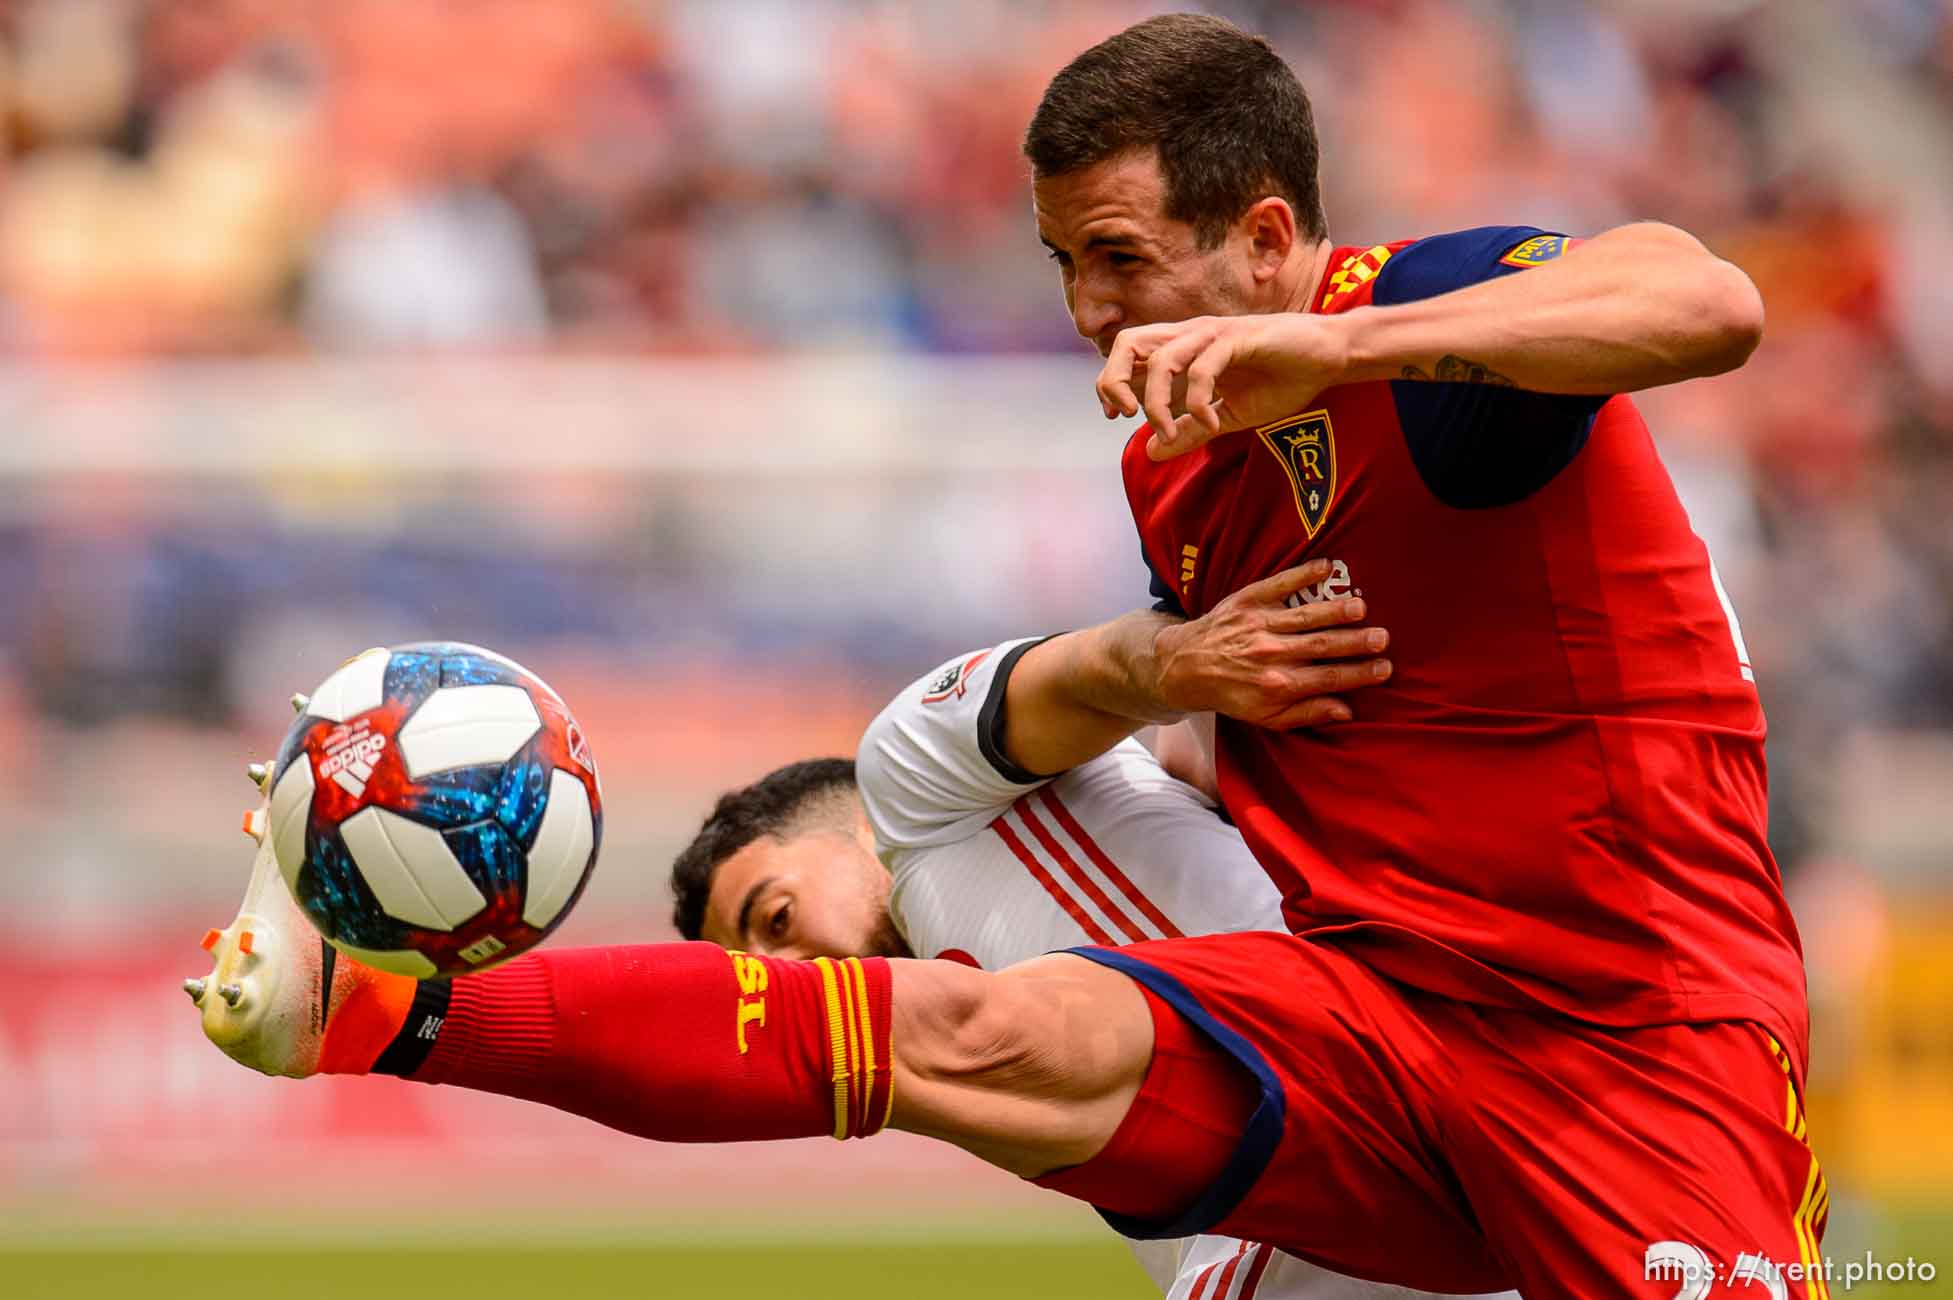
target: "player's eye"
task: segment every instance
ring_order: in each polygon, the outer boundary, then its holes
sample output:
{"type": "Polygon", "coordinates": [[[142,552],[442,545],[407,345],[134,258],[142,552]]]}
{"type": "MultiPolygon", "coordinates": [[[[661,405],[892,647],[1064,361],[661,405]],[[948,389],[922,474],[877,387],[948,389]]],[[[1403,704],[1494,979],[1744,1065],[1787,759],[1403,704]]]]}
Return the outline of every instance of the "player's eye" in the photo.
{"type": "Polygon", "coordinates": [[[1142,259],[1133,254],[1122,252],[1111,252],[1108,256],[1108,264],[1115,269],[1130,269],[1139,265],[1142,259]]]}
{"type": "Polygon", "coordinates": [[[778,940],[785,936],[790,922],[791,905],[783,902],[772,913],[767,922],[768,937],[778,940]]]}

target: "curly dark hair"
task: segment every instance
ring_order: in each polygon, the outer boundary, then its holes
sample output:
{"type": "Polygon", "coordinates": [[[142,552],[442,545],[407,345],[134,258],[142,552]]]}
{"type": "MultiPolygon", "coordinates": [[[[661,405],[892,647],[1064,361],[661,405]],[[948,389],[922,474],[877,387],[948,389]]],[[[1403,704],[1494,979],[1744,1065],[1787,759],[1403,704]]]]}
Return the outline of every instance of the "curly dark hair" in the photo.
{"type": "Polygon", "coordinates": [[[1080,54],[1051,80],[1025,134],[1023,150],[1038,178],[1063,175],[1136,149],[1154,149],[1165,184],[1167,217],[1192,224],[1203,247],[1216,247],[1229,224],[1259,199],[1273,194],[1290,203],[1302,234],[1311,242],[1327,236],[1318,177],[1319,149],[1310,100],[1293,71],[1264,38],[1252,36],[1221,18],[1180,12],[1140,22],[1080,54]]]}
{"type": "Polygon", "coordinates": [[[685,939],[700,939],[713,879],[720,864],[765,835],[781,839],[827,815],[837,795],[852,794],[856,787],[856,764],[850,759],[827,757],[799,761],[774,770],[755,782],[722,795],[690,844],[674,860],[671,878],[674,901],[673,923],[685,939]]]}

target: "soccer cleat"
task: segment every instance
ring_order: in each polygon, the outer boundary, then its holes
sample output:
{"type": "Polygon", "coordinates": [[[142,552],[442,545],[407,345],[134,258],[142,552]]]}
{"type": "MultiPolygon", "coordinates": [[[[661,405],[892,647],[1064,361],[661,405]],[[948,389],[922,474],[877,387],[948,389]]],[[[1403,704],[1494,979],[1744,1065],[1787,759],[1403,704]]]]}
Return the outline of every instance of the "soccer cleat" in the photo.
{"type": "Polygon", "coordinates": [[[346,958],[328,947],[294,900],[279,871],[271,837],[266,832],[268,812],[263,806],[245,817],[245,829],[258,844],[249,884],[237,915],[227,927],[207,933],[202,945],[214,958],[209,978],[186,980],[183,987],[199,1010],[205,1035],[235,1061],[272,1076],[306,1077],[318,1073],[364,1073],[382,1054],[405,1021],[418,985],[412,978],[377,971],[346,958]]]}

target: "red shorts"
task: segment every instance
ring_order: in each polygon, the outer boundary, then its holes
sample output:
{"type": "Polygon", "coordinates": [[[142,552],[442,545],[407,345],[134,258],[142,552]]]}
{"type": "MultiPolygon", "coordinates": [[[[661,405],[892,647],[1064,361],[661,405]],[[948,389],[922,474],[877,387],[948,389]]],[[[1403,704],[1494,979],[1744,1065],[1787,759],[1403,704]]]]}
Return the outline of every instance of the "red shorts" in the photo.
{"type": "Polygon", "coordinates": [[[1393,984],[1332,945],[1281,934],[1257,932],[1073,951],[1133,977],[1255,1076],[1264,1098],[1221,1179],[1175,1223],[1141,1223],[1106,1214],[1129,1237],[1167,1237],[1209,1232],[1269,1243],[1337,1272],[1437,1292],[1491,1292],[1515,1286],[1530,1298],[1827,1297],[1817,1266],[1827,1206],[1824,1182],[1809,1146],[1789,1061],[1766,1032],[1746,1021],[1609,1029],[1542,1012],[1469,1004],[1393,984]]]}

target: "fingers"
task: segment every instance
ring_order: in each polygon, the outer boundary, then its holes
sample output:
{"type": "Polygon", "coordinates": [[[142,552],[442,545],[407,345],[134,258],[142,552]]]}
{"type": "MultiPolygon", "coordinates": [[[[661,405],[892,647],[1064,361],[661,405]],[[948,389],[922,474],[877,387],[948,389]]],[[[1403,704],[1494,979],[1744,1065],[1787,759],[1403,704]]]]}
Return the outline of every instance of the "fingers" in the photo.
{"type": "Polygon", "coordinates": [[[1281,643],[1283,656],[1290,661],[1317,660],[1344,660],[1375,656],[1388,646],[1388,633],[1382,628],[1338,628],[1333,630],[1283,637],[1281,643]]]}
{"type": "Polygon", "coordinates": [[[1234,602],[1262,604],[1282,604],[1290,596],[1329,577],[1334,565],[1329,559],[1317,558],[1289,568],[1245,586],[1228,599],[1234,602]]]}
{"type": "Polygon", "coordinates": [[[1148,424],[1156,437],[1164,433],[1170,435],[1176,425],[1171,403],[1176,374],[1176,359],[1181,349],[1178,342],[1164,344],[1153,351],[1145,360],[1144,401],[1143,406],[1148,424]]]}
{"type": "Polygon", "coordinates": [[[1183,405],[1187,414],[1209,438],[1219,435],[1222,431],[1220,404],[1216,399],[1217,382],[1231,356],[1231,350],[1215,345],[1204,350],[1188,366],[1183,405]]]}
{"type": "Polygon", "coordinates": [[[1203,318],[1181,323],[1170,337],[1161,340],[1146,359],[1145,409],[1153,435],[1177,453],[1186,450],[1211,435],[1197,417],[1189,419],[1180,412],[1192,410],[1183,404],[1188,371],[1205,357],[1208,369],[1224,369],[1227,349],[1211,319],[1203,318]],[[1180,390],[1182,404],[1176,409],[1176,389],[1180,390]]]}
{"type": "Polygon", "coordinates": [[[1262,720],[1260,725],[1272,730],[1289,730],[1301,727],[1350,721],[1353,715],[1343,695],[1366,687],[1379,685],[1388,680],[1394,668],[1387,659],[1375,659],[1356,663],[1313,665],[1294,673],[1289,693],[1298,697],[1293,704],[1262,720]]]}
{"type": "Polygon", "coordinates": [[[1302,701],[1284,712],[1268,720],[1264,725],[1271,730],[1285,731],[1344,723],[1353,720],[1353,713],[1346,701],[1332,696],[1317,696],[1302,701]]]}
{"type": "Polygon", "coordinates": [[[1388,659],[1372,659],[1358,662],[1314,664],[1297,672],[1297,695],[1321,696],[1341,694],[1380,684],[1388,680],[1394,669],[1388,659]]]}
{"type": "Polygon", "coordinates": [[[1143,406],[1134,387],[1136,371],[1145,366],[1153,351],[1175,326],[1129,327],[1120,331],[1095,383],[1105,418],[1131,417],[1139,413],[1143,406]]]}
{"type": "Polygon", "coordinates": [[[1198,318],[1187,321],[1121,330],[1094,386],[1106,418],[1129,417],[1144,411],[1149,427],[1148,454],[1157,460],[1186,453],[1222,432],[1224,402],[1217,397],[1217,381],[1232,359],[1233,348],[1213,318],[1198,318]]]}
{"type": "Polygon", "coordinates": [[[1292,634],[1310,632],[1329,627],[1361,622],[1367,615],[1367,604],[1362,598],[1353,598],[1307,601],[1296,606],[1278,609],[1268,614],[1268,628],[1279,633],[1292,634]]]}
{"type": "Polygon", "coordinates": [[[1220,434],[1223,427],[1213,388],[1219,375],[1225,371],[1232,358],[1232,346],[1226,335],[1209,321],[1189,323],[1198,326],[1159,348],[1148,361],[1149,399],[1158,391],[1162,400],[1147,407],[1151,432],[1148,443],[1148,457],[1158,461],[1185,454],[1220,434]],[[1197,406],[1192,385],[1196,371],[1203,377],[1203,390],[1197,406]],[[1164,369],[1165,379],[1156,381],[1153,376],[1164,369]],[[1174,399],[1175,388],[1179,390],[1177,409],[1174,399]]]}

